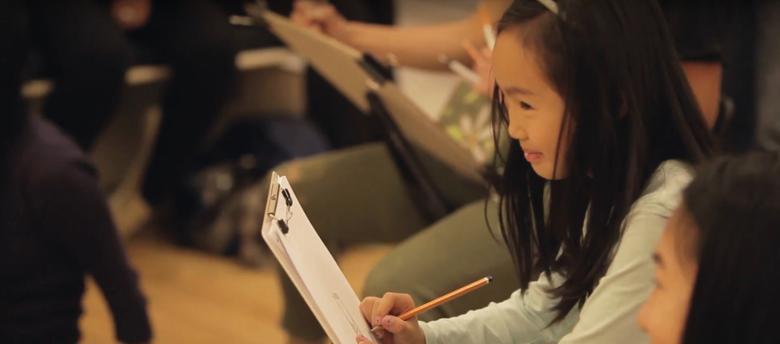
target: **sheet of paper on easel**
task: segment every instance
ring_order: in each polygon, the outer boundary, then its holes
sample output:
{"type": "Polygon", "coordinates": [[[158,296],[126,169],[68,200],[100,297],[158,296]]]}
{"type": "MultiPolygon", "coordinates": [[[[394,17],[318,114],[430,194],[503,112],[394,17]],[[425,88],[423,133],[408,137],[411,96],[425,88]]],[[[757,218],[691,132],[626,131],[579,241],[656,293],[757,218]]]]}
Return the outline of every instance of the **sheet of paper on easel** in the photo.
{"type": "Polygon", "coordinates": [[[273,174],[262,228],[262,236],[317,318],[331,340],[335,343],[354,343],[357,335],[361,334],[369,338],[373,337],[359,309],[359,300],[343,273],[307,218],[286,178],[273,174]]]}

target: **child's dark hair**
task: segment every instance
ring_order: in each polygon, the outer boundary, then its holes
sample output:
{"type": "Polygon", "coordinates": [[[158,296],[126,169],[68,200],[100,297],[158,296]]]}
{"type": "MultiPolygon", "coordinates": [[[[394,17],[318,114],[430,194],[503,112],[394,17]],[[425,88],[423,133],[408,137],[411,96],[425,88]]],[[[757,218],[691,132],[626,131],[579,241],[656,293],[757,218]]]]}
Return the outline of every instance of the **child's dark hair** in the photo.
{"type": "Polygon", "coordinates": [[[698,233],[690,233],[694,243],[690,248],[690,256],[698,260],[698,271],[692,295],[687,322],[683,337],[685,343],[780,343],[780,334],[774,327],[776,321],[775,314],[780,306],[780,298],[777,289],[780,284],[780,155],[776,153],[754,152],[741,157],[720,158],[702,167],[694,180],[685,191],[683,201],[685,212],[695,225],[698,233]]]}
{"type": "MultiPolygon", "coordinates": [[[[551,85],[565,101],[565,113],[559,143],[566,127],[571,126],[566,172],[564,180],[550,182],[549,214],[543,214],[543,191],[547,182],[535,174],[523,155],[519,142],[511,142],[507,157],[496,159],[503,167],[502,176],[495,186],[501,196],[500,211],[502,233],[514,259],[521,286],[524,290],[536,274],[557,271],[568,277],[563,284],[549,292],[560,300],[556,307],[558,321],[589,296],[611,262],[613,252],[621,237],[623,220],[632,204],[641,194],[648,179],[664,160],[675,159],[696,163],[710,156],[712,149],[711,139],[677,57],[660,8],[654,0],[557,0],[559,13],[555,14],[535,0],[516,0],[509,8],[499,23],[499,32],[519,25],[521,43],[535,54],[551,85]],[[582,230],[587,216],[587,229],[582,230]]],[[[506,109],[496,86],[493,107],[495,131],[500,132],[507,123],[506,109]]]]}

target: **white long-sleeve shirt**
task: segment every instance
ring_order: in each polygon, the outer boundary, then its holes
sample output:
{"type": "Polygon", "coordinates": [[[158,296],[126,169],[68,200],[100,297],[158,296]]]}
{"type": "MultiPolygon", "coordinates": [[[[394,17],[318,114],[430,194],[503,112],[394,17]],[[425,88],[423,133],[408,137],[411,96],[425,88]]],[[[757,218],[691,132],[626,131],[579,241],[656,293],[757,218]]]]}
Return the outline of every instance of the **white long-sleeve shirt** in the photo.
{"type": "Polygon", "coordinates": [[[661,164],[652,176],[642,195],[632,206],[624,221],[625,226],[623,235],[614,252],[613,259],[607,271],[581,309],[577,306],[561,321],[548,326],[557,313],[552,308],[559,302],[545,291],[549,288],[559,286],[566,277],[554,272],[550,279],[542,275],[537,281],[530,283],[525,293],[516,290],[505,302],[492,303],[481,309],[472,311],[460,316],[421,324],[428,344],[489,343],[493,344],[512,343],[644,343],[649,342],[636,323],[636,315],[640,307],[653,288],[654,265],[651,256],[668,218],[680,202],[681,192],[694,176],[691,167],[680,161],[670,160],[661,164]]]}

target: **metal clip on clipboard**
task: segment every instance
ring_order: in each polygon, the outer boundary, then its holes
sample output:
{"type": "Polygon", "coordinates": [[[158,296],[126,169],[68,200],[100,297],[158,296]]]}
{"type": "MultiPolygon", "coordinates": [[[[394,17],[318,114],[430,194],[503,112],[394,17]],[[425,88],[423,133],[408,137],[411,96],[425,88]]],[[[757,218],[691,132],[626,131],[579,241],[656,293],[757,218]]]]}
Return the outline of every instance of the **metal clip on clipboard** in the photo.
{"type": "MultiPolygon", "coordinates": [[[[281,188],[278,184],[272,184],[269,193],[268,201],[266,207],[266,216],[270,217],[272,220],[276,220],[283,234],[287,234],[289,231],[289,227],[288,223],[292,215],[292,209],[293,201],[288,189],[281,188]],[[276,216],[276,211],[278,203],[280,199],[284,199],[285,204],[287,207],[287,216],[283,219],[276,216]],[[280,193],[282,197],[280,198],[280,193]]],[[[274,172],[271,177],[275,180],[278,176],[274,172]]]]}

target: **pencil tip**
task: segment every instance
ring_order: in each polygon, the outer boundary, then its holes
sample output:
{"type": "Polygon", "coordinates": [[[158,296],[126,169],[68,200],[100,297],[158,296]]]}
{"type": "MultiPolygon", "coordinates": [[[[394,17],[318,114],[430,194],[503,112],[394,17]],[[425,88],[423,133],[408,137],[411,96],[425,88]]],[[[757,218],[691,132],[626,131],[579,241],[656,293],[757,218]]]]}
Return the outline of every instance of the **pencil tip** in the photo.
{"type": "Polygon", "coordinates": [[[493,276],[489,276],[485,277],[488,279],[488,282],[492,282],[494,278],[493,276]]]}

